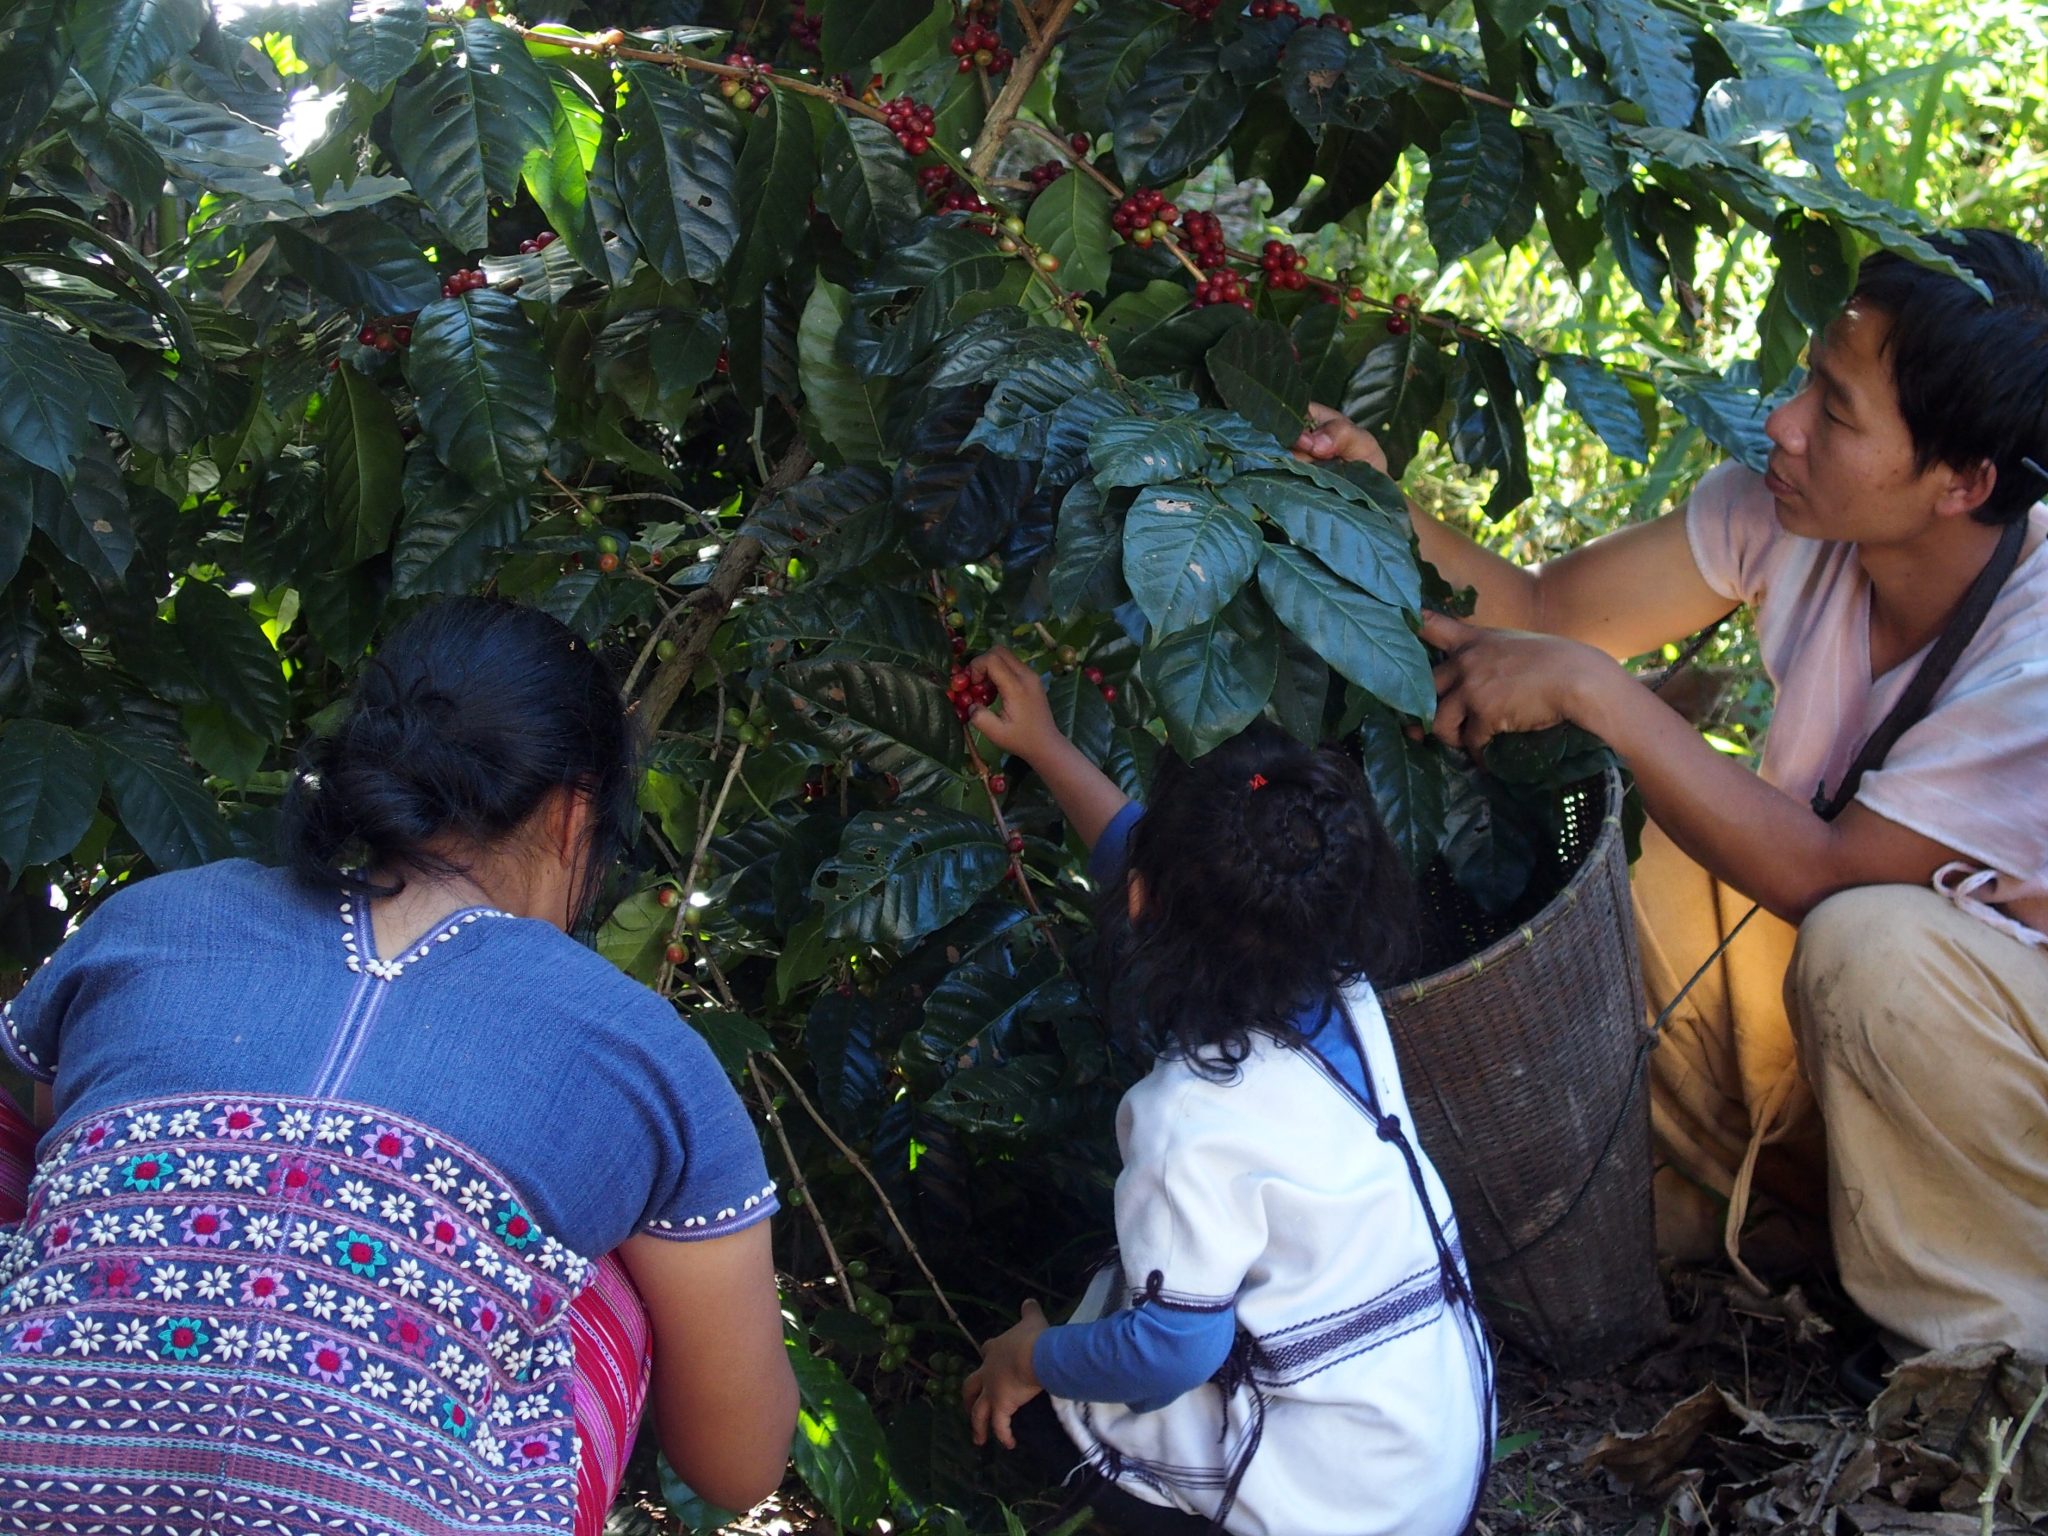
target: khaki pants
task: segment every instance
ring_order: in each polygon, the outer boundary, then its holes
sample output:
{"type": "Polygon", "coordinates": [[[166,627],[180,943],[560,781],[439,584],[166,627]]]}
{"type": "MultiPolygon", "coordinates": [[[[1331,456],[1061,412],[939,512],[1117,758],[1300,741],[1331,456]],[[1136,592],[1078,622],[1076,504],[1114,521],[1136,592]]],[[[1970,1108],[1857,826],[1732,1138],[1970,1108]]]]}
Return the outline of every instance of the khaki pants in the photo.
{"type": "MultiPolygon", "coordinates": [[[[1823,1214],[1845,1289],[1873,1320],[1927,1349],[2005,1342],[2032,1354],[2048,1354],[2048,956],[1966,915],[1930,889],[1880,885],[1841,893],[1818,906],[1798,929],[1759,912],[1674,1011],[1651,1064],[1660,1247],[1677,1258],[1700,1259],[1721,1245],[1740,1262],[1787,1259],[1819,1236],[1823,1214]]],[[[1654,1018],[1751,905],[1703,872],[1652,826],[1633,879],[1647,993],[1654,1018]]]]}

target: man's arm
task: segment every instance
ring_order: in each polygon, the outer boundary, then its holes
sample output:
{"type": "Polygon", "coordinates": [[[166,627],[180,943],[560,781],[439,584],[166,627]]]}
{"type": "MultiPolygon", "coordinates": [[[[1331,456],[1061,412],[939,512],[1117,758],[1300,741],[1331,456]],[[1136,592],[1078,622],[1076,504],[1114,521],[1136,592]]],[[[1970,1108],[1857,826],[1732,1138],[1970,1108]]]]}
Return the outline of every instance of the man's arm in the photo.
{"type": "MultiPolygon", "coordinates": [[[[1479,598],[1472,617],[1486,626],[1561,636],[1587,644],[1618,658],[1638,655],[1685,637],[1726,615],[1733,605],[1704,582],[1693,557],[1682,511],[1604,534],[1562,556],[1531,567],[1519,567],[1426,513],[1410,498],[1409,511],[1421,554],[1454,587],[1474,589],[1479,598]]],[[[1296,453],[1309,458],[1339,458],[1386,467],[1384,456],[1372,435],[1323,406],[1311,406],[1312,428],[1297,441],[1296,453]]]]}
{"type": "Polygon", "coordinates": [[[1602,738],[1627,762],[1648,813],[1679,847],[1716,877],[1795,925],[1826,896],[1857,886],[1892,883],[1925,885],[1940,866],[1961,855],[1856,803],[1832,823],[1702,740],[1694,728],[1612,660],[1583,644],[1550,637],[1486,630],[1434,615],[1423,626],[1422,638],[1448,653],[1435,672],[1441,698],[1433,732],[1448,745],[1479,754],[1495,734],[1544,728],[1565,719],[1602,738]]]}

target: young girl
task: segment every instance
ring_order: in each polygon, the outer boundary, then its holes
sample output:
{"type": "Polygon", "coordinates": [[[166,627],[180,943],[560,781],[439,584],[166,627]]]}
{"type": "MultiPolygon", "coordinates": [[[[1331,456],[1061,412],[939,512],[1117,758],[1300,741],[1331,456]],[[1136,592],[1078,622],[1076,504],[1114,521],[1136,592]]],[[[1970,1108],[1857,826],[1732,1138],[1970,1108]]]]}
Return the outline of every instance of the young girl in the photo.
{"type": "Polygon", "coordinates": [[[616,1249],[652,1321],[656,1424],[671,1462],[706,1499],[744,1509],[779,1482],[796,1413],[765,1221],[776,1205],[750,1124],[711,1052],[663,1000],[569,937],[634,816],[635,746],[618,689],[589,648],[552,617],[506,603],[463,598],[421,610],[378,652],[336,734],[311,746],[288,805],[292,870],[234,860],[139,881],[97,909],[7,1007],[0,1045],[38,1083],[39,1163],[22,1222],[0,1244],[0,1519],[58,1532],[565,1533],[579,1514],[574,1311],[604,1256],[616,1249]]]}
{"type": "Polygon", "coordinates": [[[1131,803],[1056,729],[1037,676],[1000,649],[973,664],[998,690],[1001,707],[972,717],[981,733],[1037,770],[1092,854],[1102,894],[1104,992],[1113,1029],[1154,1064],[1118,1111],[1117,1263],[1098,1276],[1070,1324],[1050,1328],[1033,1301],[1016,1327],[990,1342],[965,1391],[978,1443],[1029,1437],[1040,1391],[1095,1483],[1084,1492],[1099,1514],[1132,1532],[1223,1530],[1257,1536],[1453,1536],[1468,1526],[1492,1447],[1492,1370],[1443,1186],[1414,1141],[1390,1039],[1370,981],[1394,960],[1407,929],[1406,878],[1355,766],[1260,724],[1192,763],[1165,756],[1149,811],[1131,803]]]}

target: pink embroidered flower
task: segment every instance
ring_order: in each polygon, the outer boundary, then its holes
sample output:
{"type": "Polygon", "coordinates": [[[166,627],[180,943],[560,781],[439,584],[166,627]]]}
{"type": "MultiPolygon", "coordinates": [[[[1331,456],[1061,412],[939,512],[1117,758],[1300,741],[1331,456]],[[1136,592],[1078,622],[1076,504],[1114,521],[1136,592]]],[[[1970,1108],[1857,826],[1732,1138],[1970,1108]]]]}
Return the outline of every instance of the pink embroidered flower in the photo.
{"type": "Polygon", "coordinates": [[[54,1254],[63,1252],[71,1248],[80,1240],[81,1231],[77,1222],[68,1216],[57,1218],[45,1234],[45,1248],[47,1253],[54,1254]]]}
{"type": "Polygon", "coordinates": [[[260,1110],[246,1103],[225,1105],[214,1121],[216,1133],[227,1139],[254,1139],[267,1124],[260,1110]]]}
{"type": "Polygon", "coordinates": [[[54,1329],[52,1324],[39,1320],[33,1320],[23,1324],[16,1330],[12,1342],[12,1348],[19,1353],[42,1353],[54,1340],[54,1329]]]}
{"type": "Polygon", "coordinates": [[[362,1155],[367,1160],[383,1164],[393,1168],[403,1168],[416,1152],[416,1141],[412,1134],[394,1126],[378,1123],[366,1137],[362,1155]]]}
{"type": "Polygon", "coordinates": [[[134,1261],[126,1258],[115,1257],[101,1260],[96,1265],[90,1283],[91,1294],[96,1297],[133,1297],[143,1278],[141,1267],[134,1261]]]}
{"type": "Polygon", "coordinates": [[[200,1246],[218,1246],[228,1231],[229,1212],[225,1206],[209,1205],[194,1208],[184,1219],[181,1225],[182,1235],[188,1243],[200,1246]]]}
{"type": "Polygon", "coordinates": [[[453,1255],[469,1242],[468,1233],[457,1219],[441,1209],[430,1207],[423,1223],[421,1235],[423,1241],[431,1250],[444,1255],[453,1255]]]}
{"type": "Polygon", "coordinates": [[[351,1366],[350,1352],[347,1346],[332,1341],[316,1339],[308,1345],[301,1359],[308,1373],[318,1379],[335,1384],[341,1384],[345,1381],[351,1366]]]}
{"type": "Polygon", "coordinates": [[[268,1177],[268,1193],[274,1197],[281,1196],[289,1202],[310,1203],[324,1191],[324,1182],[316,1165],[306,1158],[288,1158],[282,1160],[270,1169],[268,1177]]]}
{"type": "Polygon", "coordinates": [[[513,1464],[517,1466],[544,1466],[552,1463],[559,1458],[559,1441],[555,1436],[541,1433],[529,1433],[519,1436],[513,1443],[511,1449],[513,1464]]]}
{"type": "Polygon", "coordinates": [[[290,1294],[282,1268],[260,1267],[249,1272],[241,1283],[241,1301],[251,1306],[261,1308],[275,1308],[290,1294]]]}
{"type": "Polygon", "coordinates": [[[85,1130],[82,1140],[84,1147],[89,1151],[96,1150],[106,1143],[113,1134],[115,1128],[110,1121],[102,1120],[94,1123],[85,1130]]]}
{"type": "Polygon", "coordinates": [[[433,1333],[429,1326],[414,1316],[401,1312],[388,1319],[386,1325],[386,1343],[408,1356],[424,1360],[433,1343],[433,1333]]]}
{"type": "Polygon", "coordinates": [[[504,1314],[496,1303],[485,1299],[479,1299],[474,1304],[471,1323],[472,1329],[485,1338],[490,1338],[498,1332],[504,1321],[504,1314]]]}

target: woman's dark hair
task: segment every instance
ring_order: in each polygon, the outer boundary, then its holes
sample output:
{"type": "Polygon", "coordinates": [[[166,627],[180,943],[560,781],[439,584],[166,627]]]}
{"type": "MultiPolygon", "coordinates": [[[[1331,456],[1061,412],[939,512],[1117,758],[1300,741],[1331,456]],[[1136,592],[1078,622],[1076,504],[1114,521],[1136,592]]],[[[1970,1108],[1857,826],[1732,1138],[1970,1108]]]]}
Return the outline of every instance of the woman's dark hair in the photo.
{"type": "Polygon", "coordinates": [[[305,878],[377,895],[395,894],[402,884],[378,885],[344,866],[447,873],[462,867],[432,847],[437,842],[487,848],[523,824],[551,791],[565,786],[585,796],[593,809],[572,915],[584,912],[634,828],[638,743],[616,681],[592,649],[558,620],[538,610],[495,599],[465,597],[436,602],[404,621],[367,665],[338,730],[305,746],[286,796],[284,837],[291,864],[305,878]]]}
{"type": "Polygon", "coordinates": [[[1262,720],[1193,763],[1165,752],[1146,811],[1131,833],[1124,875],[1101,894],[1098,963],[1104,1008],[1119,1042],[1139,1055],[1178,1054],[1211,1075],[1227,1075],[1245,1059],[1253,1030],[1298,1045],[1297,1017],[1357,980],[1389,977],[1405,956],[1412,927],[1412,894],[1405,865],[1378,817],[1358,767],[1334,751],[1311,750],[1262,720]],[[1131,885],[1138,887],[1140,912],[1129,916],[1131,885]]]}
{"type": "Polygon", "coordinates": [[[1997,474],[1990,497],[1971,514],[1980,522],[1997,525],[2013,522],[2048,493],[2048,481],[2022,461],[2048,466],[2048,262],[2033,245],[2000,231],[1971,227],[1931,238],[1931,243],[1982,282],[1992,295],[1988,302],[1960,279],[1887,252],[1873,253],[1859,267],[1855,296],[1884,311],[1892,323],[1886,347],[1902,414],[1915,445],[1916,468],[1924,471],[1937,461],[1962,470],[1989,460],[1997,474]]]}

